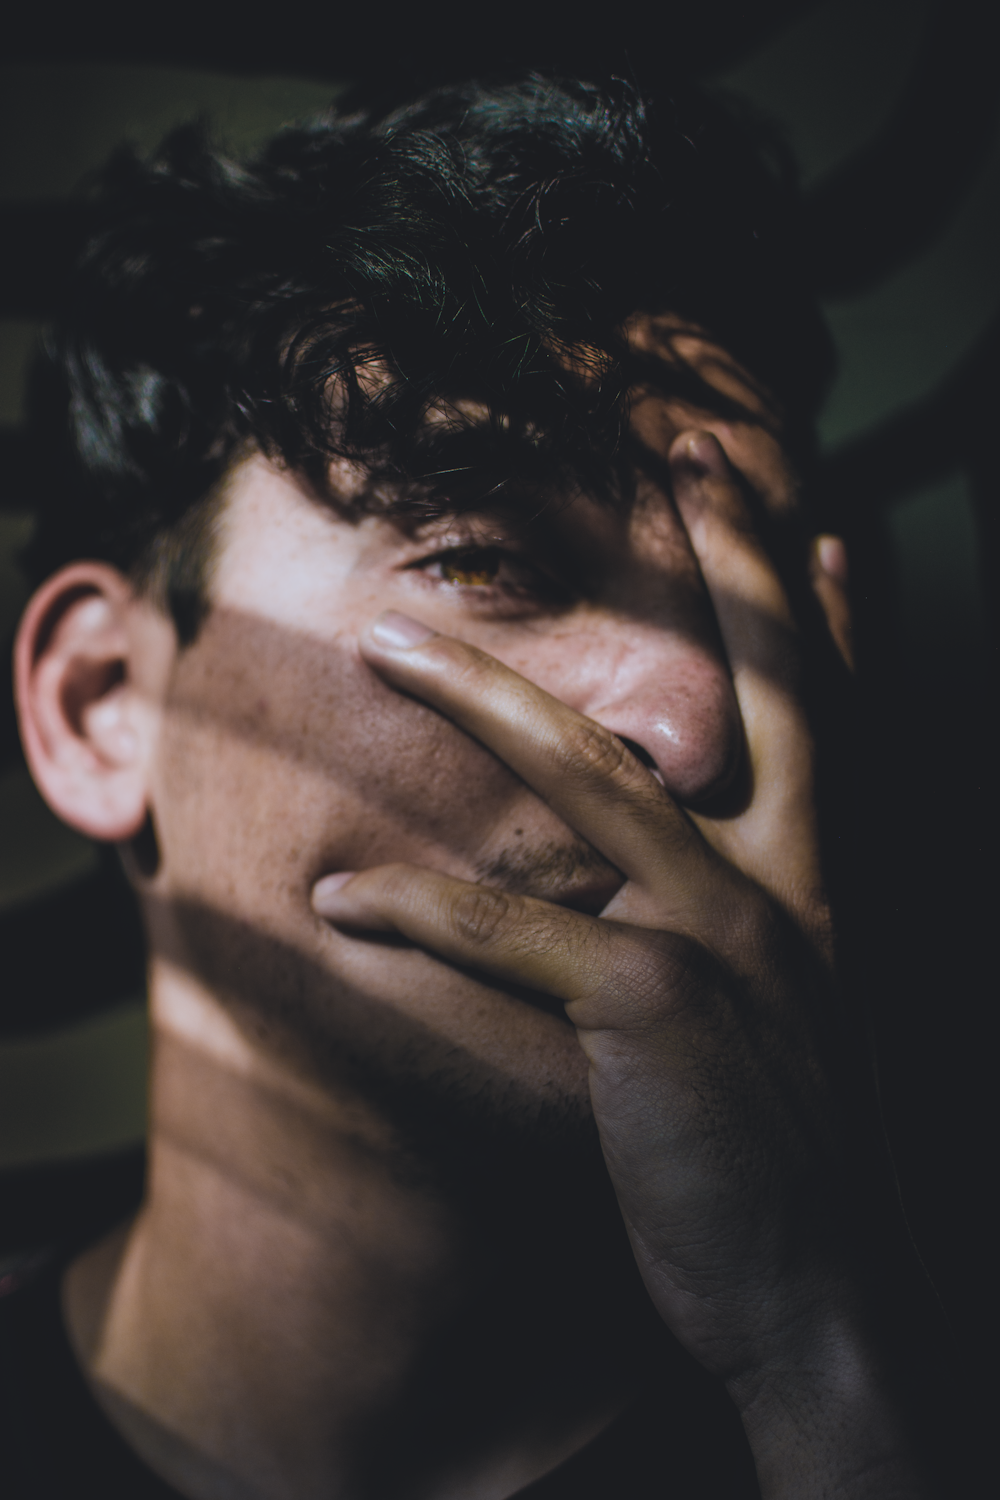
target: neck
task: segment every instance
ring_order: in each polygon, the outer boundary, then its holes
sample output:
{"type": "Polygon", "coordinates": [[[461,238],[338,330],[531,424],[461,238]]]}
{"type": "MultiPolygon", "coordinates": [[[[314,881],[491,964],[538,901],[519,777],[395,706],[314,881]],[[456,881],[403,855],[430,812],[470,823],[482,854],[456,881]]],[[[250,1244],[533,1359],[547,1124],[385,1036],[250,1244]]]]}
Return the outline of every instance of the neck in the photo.
{"type": "Polygon", "coordinates": [[[430,1500],[502,1500],[561,1462],[595,1435],[627,1402],[649,1353],[626,1262],[609,1276],[621,1240],[614,1225],[595,1255],[580,1252],[594,1237],[573,1213],[539,1216],[524,1206],[553,1196],[501,1187],[486,1217],[481,1183],[476,1214],[401,1153],[395,1131],[362,1099],[318,1085],[292,1063],[262,1049],[191,976],[157,963],[151,988],[154,1037],[148,1193],[135,1224],[76,1261],[66,1280],[69,1331],[100,1402],[142,1457],[181,1491],[197,1497],[423,1496],[430,1500]]]}

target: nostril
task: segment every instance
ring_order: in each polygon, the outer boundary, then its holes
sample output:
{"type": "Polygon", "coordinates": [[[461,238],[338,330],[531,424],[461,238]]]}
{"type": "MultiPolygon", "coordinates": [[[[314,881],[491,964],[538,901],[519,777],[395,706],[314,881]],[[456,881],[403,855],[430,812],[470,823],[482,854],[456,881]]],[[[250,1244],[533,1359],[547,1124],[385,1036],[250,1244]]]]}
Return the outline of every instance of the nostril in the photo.
{"type": "Polygon", "coordinates": [[[644,766],[651,770],[660,783],[664,785],[664,777],[657,763],[651,754],[639,743],[622,735],[617,736],[622,742],[644,766]]]}
{"type": "Polygon", "coordinates": [[[619,670],[612,691],[585,705],[584,711],[620,739],[681,806],[694,808],[715,797],[731,782],[742,753],[742,728],[731,680],[719,663],[695,656],[691,659],[631,664],[635,671],[619,670]]]}

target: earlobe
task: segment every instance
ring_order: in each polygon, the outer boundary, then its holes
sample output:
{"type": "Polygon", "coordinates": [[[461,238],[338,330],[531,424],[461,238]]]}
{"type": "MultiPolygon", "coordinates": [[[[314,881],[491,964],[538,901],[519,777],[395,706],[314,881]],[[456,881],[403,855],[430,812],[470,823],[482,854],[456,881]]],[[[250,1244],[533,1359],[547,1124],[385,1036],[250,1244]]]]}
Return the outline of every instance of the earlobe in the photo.
{"type": "Polygon", "coordinates": [[[97,563],[76,563],[58,572],[39,589],[24,612],[15,649],[15,688],[23,743],[33,777],[51,807],[65,822],[96,839],[119,842],[133,837],[144,826],[147,813],[146,756],[134,683],[133,643],[128,616],[135,597],[127,580],[113,568],[97,563]]]}

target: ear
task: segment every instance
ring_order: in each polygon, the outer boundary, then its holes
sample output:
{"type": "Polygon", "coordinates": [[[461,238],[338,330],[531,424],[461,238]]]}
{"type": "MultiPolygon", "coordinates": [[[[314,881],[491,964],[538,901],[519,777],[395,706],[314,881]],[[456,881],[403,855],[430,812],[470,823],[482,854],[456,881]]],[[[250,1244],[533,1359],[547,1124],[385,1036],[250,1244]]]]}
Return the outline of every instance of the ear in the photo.
{"type": "MultiPolygon", "coordinates": [[[[15,647],[15,689],[23,742],[31,772],[45,799],[62,820],[94,839],[119,842],[135,837],[146,822],[150,741],[149,698],[141,693],[144,664],[139,660],[149,641],[142,625],[151,608],[137,599],[130,584],[117,570],[99,563],[81,562],[60,570],[36,592],[23,615],[15,647]]],[[[168,621],[161,624],[172,635],[168,621]]]]}

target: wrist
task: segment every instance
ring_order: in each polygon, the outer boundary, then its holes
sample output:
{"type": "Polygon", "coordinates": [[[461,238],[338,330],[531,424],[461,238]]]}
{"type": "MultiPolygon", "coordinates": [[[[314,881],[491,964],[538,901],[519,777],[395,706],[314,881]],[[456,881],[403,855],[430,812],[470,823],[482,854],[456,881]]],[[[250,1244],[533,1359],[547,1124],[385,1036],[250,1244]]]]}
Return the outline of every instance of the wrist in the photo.
{"type": "Polygon", "coordinates": [[[842,1500],[929,1500],[938,1493],[916,1435],[918,1422],[906,1380],[900,1380],[891,1365],[849,1319],[828,1313],[762,1363],[727,1381],[727,1387],[738,1408],[756,1464],[763,1500],[804,1500],[835,1495],[842,1500]]]}

